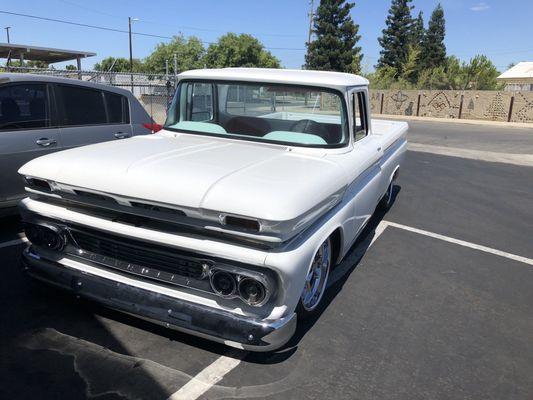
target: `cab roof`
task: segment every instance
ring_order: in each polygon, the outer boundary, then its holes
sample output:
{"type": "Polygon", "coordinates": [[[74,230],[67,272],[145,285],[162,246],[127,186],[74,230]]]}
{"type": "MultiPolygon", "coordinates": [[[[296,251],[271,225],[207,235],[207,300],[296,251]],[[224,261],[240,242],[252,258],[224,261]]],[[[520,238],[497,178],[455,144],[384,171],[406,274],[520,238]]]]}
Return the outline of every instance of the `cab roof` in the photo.
{"type": "Polygon", "coordinates": [[[246,68],[224,68],[222,69],[202,69],[186,71],[178,75],[178,80],[187,79],[226,80],[235,81],[275,83],[301,85],[324,87],[342,90],[347,87],[358,86],[366,86],[369,84],[368,80],[358,75],[338,72],[286,69],[246,68]]]}

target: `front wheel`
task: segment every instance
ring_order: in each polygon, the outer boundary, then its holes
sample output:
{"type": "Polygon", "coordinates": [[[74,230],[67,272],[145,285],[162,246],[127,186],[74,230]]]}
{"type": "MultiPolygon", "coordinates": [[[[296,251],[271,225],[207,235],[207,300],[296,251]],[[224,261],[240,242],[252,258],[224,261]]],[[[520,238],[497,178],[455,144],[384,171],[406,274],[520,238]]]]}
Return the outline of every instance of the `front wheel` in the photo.
{"type": "Polygon", "coordinates": [[[388,187],[386,192],[382,198],[379,203],[379,208],[384,211],[388,211],[392,204],[393,200],[394,181],[391,181],[388,187]]]}
{"type": "Polygon", "coordinates": [[[321,245],[315,254],[310,268],[305,280],[305,284],[297,308],[297,314],[300,319],[304,319],[309,317],[315,313],[321,301],[326,288],[332,261],[332,254],[331,239],[327,238],[321,245]]]}

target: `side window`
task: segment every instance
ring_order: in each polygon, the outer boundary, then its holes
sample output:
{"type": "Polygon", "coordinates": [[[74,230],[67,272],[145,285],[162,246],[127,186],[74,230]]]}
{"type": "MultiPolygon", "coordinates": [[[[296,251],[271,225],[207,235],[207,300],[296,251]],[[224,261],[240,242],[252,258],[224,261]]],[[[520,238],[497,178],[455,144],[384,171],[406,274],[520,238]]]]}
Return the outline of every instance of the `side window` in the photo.
{"type": "Polygon", "coordinates": [[[62,85],[57,86],[63,106],[63,115],[62,126],[92,125],[99,124],[107,124],[107,119],[103,93],[101,91],[82,87],[62,85]]]}
{"type": "Polygon", "coordinates": [[[121,124],[124,123],[129,123],[129,105],[127,97],[117,94],[109,92],[104,92],[108,115],[109,123],[121,124]]]}
{"type": "Polygon", "coordinates": [[[46,84],[17,84],[0,87],[0,131],[11,130],[29,129],[46,128],[51,126],[49,103],[46,84]]]}
{"type": "Polygon", "coordinates": [[[187,85],[187,101],[186,105],[187,109],[186,114],[186,120],[191,121],[209,121],[213,119],[213,85],[208,83],[194,83],[187,85]]]}
{"type": "Polygon", "coordinates": [[[354,92],[352,96],[353,110],[354,141],[358,141],[368,135],[368,128],[366,111],[365,106],[365,96],[364,92],[354,92]]]}

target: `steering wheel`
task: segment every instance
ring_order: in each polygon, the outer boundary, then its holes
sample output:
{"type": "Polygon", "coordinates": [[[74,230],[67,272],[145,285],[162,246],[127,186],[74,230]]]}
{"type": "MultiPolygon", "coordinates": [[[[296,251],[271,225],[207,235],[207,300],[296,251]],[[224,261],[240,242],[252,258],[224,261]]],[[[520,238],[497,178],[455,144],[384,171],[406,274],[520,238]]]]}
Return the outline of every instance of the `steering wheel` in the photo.
{"type": "Polygon", "coordinates": [[[290,131],[294,132],[307,133],[322,137],[327,143],[329,138],[329,133],[325,127],[321,124],[315,121],[308,119],[303,119],[298,121],[297,121],[290,127],[290,131]]]}

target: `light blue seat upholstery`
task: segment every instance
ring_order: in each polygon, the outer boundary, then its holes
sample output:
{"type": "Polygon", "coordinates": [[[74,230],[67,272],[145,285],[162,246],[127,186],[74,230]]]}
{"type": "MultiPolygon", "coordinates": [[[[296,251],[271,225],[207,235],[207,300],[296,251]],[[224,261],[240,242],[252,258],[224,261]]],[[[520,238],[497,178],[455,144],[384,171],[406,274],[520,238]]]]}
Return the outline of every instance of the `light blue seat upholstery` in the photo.
{"type": "Polygon", "coordinates": [[[312,144],[323,145],[328,143],[321,137],[316,135],[311,134],[288,131],[273,131],[262,137],[269,140],[286,142],[306,144],[312,144]]]}
{"type": "Polygon", "coordinates": [[[220,134],[227,134],[226,130],[221,126],[216,124],[204,122],[192,121],[181,121],[171,126],[172,128],[185,130],[190,131],[194,131],[211,133],[220,134]]]}

